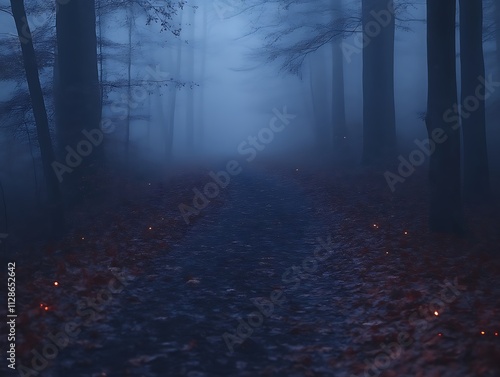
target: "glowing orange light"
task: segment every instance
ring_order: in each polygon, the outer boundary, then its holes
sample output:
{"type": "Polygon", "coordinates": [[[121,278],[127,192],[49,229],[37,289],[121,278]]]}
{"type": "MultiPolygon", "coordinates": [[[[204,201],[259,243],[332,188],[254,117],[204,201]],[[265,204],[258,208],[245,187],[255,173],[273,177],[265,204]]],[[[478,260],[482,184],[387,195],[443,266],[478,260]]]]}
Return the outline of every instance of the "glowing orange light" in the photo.
{"type": "Polygon", "coordinates": [[[434,311],[434,315],[437,316],[440,314],[436,311],[434,311]]]}
{"type": "Polygon", "coordinates": [[[54,283],[54,286],[58,286],[59,284],[56,280],[54,283]]]}
{"type": "Polygon", "coordinates": [[[485,335],[485,332],[483,331],[481,331],[481,335],[485,335]]]}
{"type": "Polygon", "coordinates": [[[44,309],[46,311],[50,310],[49,309],[48,306],[45,306],[44,309]]]}

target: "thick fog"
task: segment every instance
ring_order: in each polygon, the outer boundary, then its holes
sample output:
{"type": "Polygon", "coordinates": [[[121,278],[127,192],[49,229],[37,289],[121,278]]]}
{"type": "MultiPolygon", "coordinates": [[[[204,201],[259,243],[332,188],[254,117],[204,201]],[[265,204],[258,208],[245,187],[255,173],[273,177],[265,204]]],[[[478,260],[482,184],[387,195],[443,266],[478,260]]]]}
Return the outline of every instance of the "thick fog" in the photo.
{"type": "MultiPolygon", "coordinates": [[[[232,1],[186,2],[182,8],[173,3],[141,5],[128,7],[124,3],[103,1],[96,5],[97,64],[102,108],[99,128],[105,137],[101,149],[110,165],[128,171],[145,170],[158,175],[168,174],[168,166],[182,162],[206,163],[208,158],[220,161],[236,156],[241,159],[269,156],[292,161],[327,153],[356,164],[362,161],[363,137],[363,38],[372,39],[361,27],[361,3],[357,1],[298,1],[285,5],[280,1],[232,1]],[[277,114],[290,114],[282,128],[271,129],[270,124],[277,114]],[[344,123],[342,135],[333,135],[338,123],[344,123]],[[332,137],[343,139],[341,144],[330,143],[332,137]]],[[[0,30],[4,60],[2,86],[1,179],[7,196],[29,207],[44,196],[42,166],[33,115],[31,111],[14,21],[4,1],[0,30]]],[[[415,148],[414,139],[423,140],[428,136],[424,120],[427,104],[427,72],[426,5],[422,2],[395,2],[394,69],[395,126],[398,153],[415,148]]],[[[40,78],[57,160],[62,161],[68,156],[56,128],[57,114],[54,101],[56,14],[54,5],[27,1],[27,19],[38,60],[40,78]]],[[[484,55],[487,78],[497,71],[497,43],[494,37],[494,15],[487,1],[484,12],[484,55]]],[[[486,100],[488,144],[491,162],[497,165],[496,145],[500,138],[495,122],[495,95],[486,100]]],[[[457,31],[457,85],[460,90],[460,36],[457,31]]],[[[374,31],[383,30],[386,10],[382,9],[374,31]]],[[[386,96],[375,89],[370,97],[386,96]]],[[[329,157],[319,161],[331,162],[329,157]]]]}
{"type": "MultiPolygon", "coordinates": [[[[100,127],[105,136],[103,145],[108,160],[122,166],[125,160],[145,161],[152,170],[177,161],[206,161],[206,157],[221,159],[233,156],[274,155],[286,159],[314,154],[330,147],[328,153],[339,148],[323,142],[332,135],[328,129],[338,121],[339,109],[331,105],[342,91],[345,116],[344,154],[354,161],[361,161],[363,133],[363,32],[361,26],[361,4],[356,1],[300,1],[284,6],[282,2],[241,2],[221,0],[184,4],[182,9],[177,5],[153,4],[154,8],[126,7],[119,3],[98,3],[96,27],[99,78],[101,82],[102,108],[100,127]],[[286,111],[294,116],[282,132],[265,131],[277,111],[286,111]],[[330,25],[335,25],[329,35],[323,32],[330,25]],[[339,84],[338,72],[342,72],[343,84],[339,84]]],[[[4,103],[0,141],[2,145],[2,180],[6,191],[15,196],[21,191],[43,191],[40,179],[41,166],[32,114],[26,101],[27,89],[22,73],[13,18],[5,11],[0,16],[6,78],[2,82],[1,98],[4,103]]],[[[415,138],[424,139],[427,133],[423,117],[427,107],[426,7],[423,2],[396,2],[396,24],[394,40],[394,90],[397,144],[400,151],[413,147],[415,138]]],[[[28,21],[39,60],[39,70],[53,139],[57,136],[53,100],[54,58],[53,42],[56,18],[52,4],[41,5],[28,1],[28,21]]],[[[487,77],[496,71],[496,44],[489,25],[494,23],[492,12],[484,10],[484,53],[487,77]]],[[[490,114],[487,125],[489,147],[493,162],[498,161],[494,147],[500,138],[490,114]]],[[[460,46],[457,32],[457,84],[460,88],[460,46]]],[[[485,102],[489,115],[495,96],[485,102]]],[[[58,151],[58,158],[66,157],[58,151]]]]}
{"type": "MultiPolygon", "coordinates": [[[[284,45],[293,45],[306,33],[325,26],[332,20],[327,1],[299,2],[285,11],[278,1],[258,4],[221,1],[198,3],[195,10],[188,4],[174,16],[171,23],[182,30],[177,38],[154,21],[148,23],[145,15],[135,12],[132,24],[127,24],[127,10],[115,9],[103,14],[97,37],[106,39],[102,51],[102,73],[107,82],[103,112],[106,139],[110,144],[123,142],[124,117],[130,117],[130,143],[138,157],[159,162],[165,162],[165,123],[174,110],[173,155],[175,159],[197,156],[204,154],[224,156],[237,153],[238,145],[267,126],[273,115],[273,108],[286,108],[297,117],[291,126],[266,147],[266,153],[298,154],[316,147],[315,126],[332,122],[332,74],[331,70],[332,52],[331,42],[307,53],[297,72],[289,73],[280,63],[280,58],[271,63],[262,47],[277,31],[296,26],[300,28],[280,37],[284,45]],[[132,90],[129,106],[126,97],[127,49],[129,30],[131,35],[130,49],[132,90]],[[185,123],[194,123],[194,145],[189,146],[185,123]],[[175,84],[165,85],[155,81],[172,80],[181,87],[175,89],[175,84]],[[173,91],[177,97],[172,100],[173,91]]],[[[402,147],[417,137],[424,138],[426,133],[421,114],[426,111],[426,56],[425,3],[416,2],[402,11],[398,16],[395,39],[394,87],[398,142],[402,147]]],[[[353,148],[362,137],[362,51],[360,47],[360,29],[353,30],[351,26],[342,34],[342,44],[346,123],[353,148]]],[[[40,33],[53,33],[54,17],[49,12],[28,15],[35,37],[40,33]]],[[[3,83],[1,96],[5,100],[24,83],[8,80],[3,83]]],[[[2,13],[2,36],[14,35],[15,31],[12,18],[2,13]]],[[[485,41],[487,66],[491,71],[495,42],[485,41]]],[[[359,2],[343,2],[343,12],[359,12],[359,2]]],[[[41,74],[46,86],[50,86],[51,73],[49,67],[41,74]]],[[[8,145],[10,136],[3,134],[2,141],[8,145]]],[[[29,151],[20,154],[29,158],[29,151]]]]}
{"type": "Polygon", "coordinates": [[[8,326],[0,328],[4,357],[0,363],[0,375],[63,377],[185,376],[190,377],[251,376],[394,376],[499,377],[499,325],[500,127],[500,1],[491,0],[0,0],[0,261],[7,302],[0,311],[8,326]]]}
{"type": "MultiPolygon", "coordinates": [[[[241,4],[231,5],[222,2],[218,5],[205,4],[191,16],[189,7],[184,9],[185,17],[193,17],[194,23],[183,22],[181,36],[177,39],[160,29],[156,24],[146,25],[145,17],[136,17],[133,28],[132,75],[138,86],[131,99],[132,114],[138,116],[147,114],[146,119],[132,121],[130,141],[144,154],[162,160],[161,127],[169,105],[167,97],[172,89],[140,81],[152,76],[153,71],[163,79],[180,81],[184,86],[178,90],[176,102],[176,124],[183,124],[186,120],[186,106],[191,91],[194,98],[194,117],[198,127],[203,129],[203,139],[199,134],[196,151],[187,149],[184,128],[177,126],[173,137],[175,155],[184,156],[194,153],[235,153],[238,145],[248,137],[268,125],[274,107],[286,106],[292,113],[298,115],[292,129],[282,134],[270,148],[277,152],[287,148],[307,148],[314,145],[313,122],[329,122],[328,106],[321,106],[332,100],[326,84],[322,95],[317,100],[322,111],[315,118],[311,96],[311,86],[331,82],[332,78],[327,65],[331,58],[331,48],[327,45],[308,55],[300,73],[296,75],[284,73],[278,63],[266,64],[266,57],[256,52],[265,36],[263,32],[254,32],[255,25],[261,20],[254,11],[242,12],[241,4]],[[193,68],[183,61],[178,68],[175,63],[180,52],[182,60],[194,59],[193,68]],[[205,31],[204,17],[207,23],[205,31]]],[[[421,22],[412,22],[410,31],[398,31],[396,38],[396,69],[395,76],[399,131],[406,136],[408,132],[424,130],[416,120],[418,112],[425,110],[425,40],[423,36],[425,25],[421,22]]],[[[361,122],[361,52],[346,54],[344,63],[346,108],[348,122],[358,135],[361,122]]],[[[123,21],[125,14],[118,10],[105,18],[103,34],[115,43],[126,44],[127,31],[123,21]]],[[[111,140],[120,131],[121,115],[126,109],[123,90],[113,90],[107,96],[118,105],[104,108],[104,115],[109,117],[118,128],[108,135],[111,140]]],[[[106,80],[124,80],[126,66],[117,60],[124,60],[124,51],[119,51],[115,57],[111,47],[104,63],[106,80]]],[[[53,18],[38,14],[30,18],[35,36],[38,29],[52,27],[53,18]]],[[[14,34],[13,20],[7,15],[3,15],[2,33],[14,34]]],[[[3,83],[2,98],[7,99],[14,85],[3,83]]],[[[415,18],[422,17],[423,5],[413,11],[415,18]]],[[[345,43],[354,44],[355,36],[345,38],[345,43]]],[[[276,22],[269,15],[268,22],[276,22]]]]}

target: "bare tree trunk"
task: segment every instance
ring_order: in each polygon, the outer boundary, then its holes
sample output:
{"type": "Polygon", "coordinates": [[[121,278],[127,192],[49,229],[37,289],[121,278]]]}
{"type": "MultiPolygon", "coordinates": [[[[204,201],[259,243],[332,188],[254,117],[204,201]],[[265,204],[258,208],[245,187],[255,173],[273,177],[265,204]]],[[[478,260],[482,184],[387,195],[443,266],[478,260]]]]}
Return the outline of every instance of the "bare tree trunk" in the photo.
{"type": "MultiPolygon", "coordinates": [[[[187,80],[194,82],[195,70],[195,51],[194,47],[195,31],[195,9],[189,9],[189,18],[188,25],[190,29],[189,38],[190,47],[187,54],[186,65],[188,75],[187,80]]],[[[187,103],[186,110],[186,123],[187,145],[188,151],[192,152],[194,148],[194,127],[195,129],[194,120],[194,87],[190,87],[188,92],[186,94],[187,103]]]]}
{"type": "MultiPolygon", "coordinates": [[[[333,138],[333,143],[334,147],[343,144],[344,137],[347,137],[345,110],[345,98],[344,75],[344,59],[342,49],[342,38],[337,38],[332,41],[332,116],[333,138]]],[[[342,0],[333,0],[333,16],[334,20],[338,17],[342,17],[342,0]]]]}
{"type": "Polygon", "coordinates": [[[167,159],[171,159],[173,156],[173,147],[174,135],[175,119],[176,111],[177,93],[178,89],[175,87],[170,88],[171,94],[170,92],[169,100],[167,108],[168,108],[167,126],[166,135],[166,155],[167,159]]]}
{"type": "MultiPolygon", "coordinates": [[[[169,89],[172,91],[169,102],[168,107],[169,112],[168,117],[166,137],[166,158],[170,160],[173,156],[173,149],[174,133],[176,110],[177,95],[178,89],[175,87],[169,89]]],[[[181,72],[182,62],[182,58],[183,44],[180,38],[177,41],[177,53],[174,73],[178,78],[181,72]]],[[[181,26],[183,23],[183,16],[184,10],[181,10],[179,22],[181,26]]]]}
{"type": "Polygon", "coordinates": [[[331,68],[328,61],[329,56],[326,54],[327,50],[321,49],[309,57],[310,89],[311,93],[314,118],[316,142],[319,149],[322,153],[328,153],[332,152],[333,128],[331,124],[332,119],[330,116],[332,109],[328,97],[331,91],[330,85],[325,78],[331,68]]]}
{"type": "Polygon", "coordinates": [[[99,59],[98,64],[99,62],[99,69],[100,91],[100,105],[101,119],[102,115],[104,96],[104,69],[103,46],[103,41],[102,18],[102,11],[101,6],[102,8],[101,0],[97,0],[96,7],[97,11],[98,33],[98,39],[99,59]]]}
{"type": "Polygon", "coordinates": [[[462,107],[461,116],[463,141],[464,183],[464,198],[468,201],[476,202],[486,200],[490,195],[489,180],[489,171],[486,134],[485,101],[477,98],[476,89],[480,83],[480,78],[485,78],[485,71],[482,38],[483,28],[483,17],[482,0],[459,0],[460,8],[460,50],[461,72],[461,101],[462,107]]]}
{"type": "MultiPolygon", "coordinates": [[[[57,39],[57,63],[55,97],[56,111],[56,123],[58,144],[61,155],[66,154],[66,146],[76,148],[77,144],[84,139],[83,130],[90,130],[99,128],[100,124],[101,105],[98,71],[96,27],[95,0],[72,0],[57,3],[56,27],[57,39]]],[[[96,162],[100,162],[101,153],[99,148],[94,148],[91,154],[82,159],[81,166],[76,169],[80,172],[71,174],[80,175],[85,167],[88,168],[96,162]]]]}
{"type": "Polygon", "coordinates": [[[134,21],[132,8],[133,4],[131,3],[127,8],[128,41],[127,62],[127,115],[125,127],[125,158],[128,163],[129,157],[130,135],[131,113],[131,106],[130,106],[132,90],[132,79],[131,75],[132,65],[132,30],[134,21]]]}
{"type": "Polygon", "coordinates": [[[396,137],[394,91],[394,46],[395,24],[394,10],[387,0],[362,0],[363,48],[363,164],[377,164],[396,156],[396,137]]]}
{"type": "Polygon", "coordinates": [[[60,234],[63,230],[64,224],[64,215],[62,199],[57,178],[52,168],[52,164],[54,160],[54,153],[50,135],[47,114],[40,82],[36,57],[26,16],[24,1],[18,0],[11,0],[11,7],[21,45],[23,59],[36,125],[38,139],[40,147],[44,174],[46,183],[52,223],[52,230],[54,235],[60,234]]]}
{"type": "MultiPolygon", "coordinates": [[[[146,147],[149,151],[151,148],[151,124],[154,118],[152,114],[154,114],[155,107],[152,99],[152,95],[148,95],[148,102],[149,118],[147,123],[146,132],[146,147]]],[[[163,103],[161,99],[161,90],[158,86],[157,91],[159,105],[155,108],[159,110],[160,115],[160,119],[158,124],[164,124],[163,103]]]]}
{"type": "Polygon", "coordinates": [[[201,67],[200,77],[201,87],[199,90],[198,113],[199,116],[197,121],[198,125],[198,129],[197,133],[198,137],[198,142],[197,147],[200,153],[202,153],[204,148],[205,116],[204,112],[205,106],[204,99],[205,101],[206,81],[206,69],[207,53],[208,31],[208,12],[207,5],[208,4],[204,3],[203,8],[203,22],[202,29],[203,33],[200,63],[201,67]]]}
{"type": "Polygon", "coordinates": [[[332,115],[334,144],[336,145],[346,137],[347,137],[346,120],[345,113],[345,90],[344,83],[343,58],[341,46],[341,41],[335,40],[332,44],[332,70],[333,74],[332,81],[332,115]]]}
{"type": "Polygon", "coordinates": [[[460,132],[457,124],[446,120],[447,113],[457,101],[456,68],[455,30],[456,10],[456,0],[427,0],[427,55],[428,77],[428,98],[426,124],[429,140],[435,140],[435,150],[430,157],[429,175],[430,183],[430,216],[429,223],[431,231],[450,232],[459,233],[463,231],[463,223],[461,189],[460,149],[460,132]]]}
{"type": "Polygon", "coordinates": [[[496,38],[496,48],[497,68],[497,75],[500,76],[500,3],[496,0],[494,2],[495,12],[496,38]]]}

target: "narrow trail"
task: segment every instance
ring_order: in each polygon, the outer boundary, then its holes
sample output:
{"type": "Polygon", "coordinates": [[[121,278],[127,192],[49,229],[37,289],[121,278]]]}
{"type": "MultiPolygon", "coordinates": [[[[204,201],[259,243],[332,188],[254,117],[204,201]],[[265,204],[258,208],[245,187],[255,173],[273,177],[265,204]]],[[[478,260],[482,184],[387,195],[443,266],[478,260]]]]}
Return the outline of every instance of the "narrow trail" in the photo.
{"type": "MultiPolygon", "coordinates": [[[[156,259],[144,276],[136,277],[107,309],[103,319],[82,332],[80,344],[87,338],[99,344],[98,348],[71,346],[60,355],[54,366],[48,369],[51,376],[207,376],[304,375],[305,371],[314,371],[314,375],[332,375],[328,360],[337,360],[347,345],[346,314],[336,309],[335,301],[345,296],[337,274],[341,271],[331,267],[331,261],[341,257],[341,251],[332,241],[328,263],[313,263],[315,249],[319,247],[318,237],[327,245],[327,221],[339,221],[338,215],[326,214],[318,216],[314,208],[315,204],[293,180],[275,176],[260,170],[248,170],[233,178],[227,189],[226,200],[220,209],[205,208],[206,213],[168,253],[159,252],[156,259]],[[269,303],[273,293],[283,292],[271,307],[269,303]]],[[[338,268],[348,269],[346,263],[339,263],[338,268]]]]}

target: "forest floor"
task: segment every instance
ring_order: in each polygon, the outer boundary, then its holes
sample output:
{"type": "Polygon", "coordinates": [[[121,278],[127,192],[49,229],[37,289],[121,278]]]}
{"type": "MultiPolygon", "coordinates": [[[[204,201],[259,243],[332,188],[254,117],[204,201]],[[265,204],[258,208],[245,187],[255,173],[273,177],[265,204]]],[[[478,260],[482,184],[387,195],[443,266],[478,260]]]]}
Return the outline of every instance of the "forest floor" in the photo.
{"type": "MultiPolygon", "coordinates": [[[[192,206],[194,188],[200,189],[213,180],[205,169],[177,175],[165,181],[128,181],[109,179],[102,200],[83,203],[71,214],[72,231],[61,241],[43,246],[43,257],[19,257],[16,261],[16,313],[17,373],[8,369],[4,357],[0,367],[7,375],[64,377],[103,376],[256,376],[417,377],[500,376],[500,213],[498,204],[466,208],[469,232],[463,237],[431,234],[427,231],[427,187],[425,171],[415,173],[392,194],[381,172],[352,169],[315,169],[305,164],[286,169],[279,163],[253,166],[234,176],[222,191],[185,224],[178,207],[180,203],[192,206]]],[[[24,251],[36,256],[41,254],[39,246],[24,251]]],[[[1,339],[7,339],[6,329],[2,327],[1,339]]]]}

